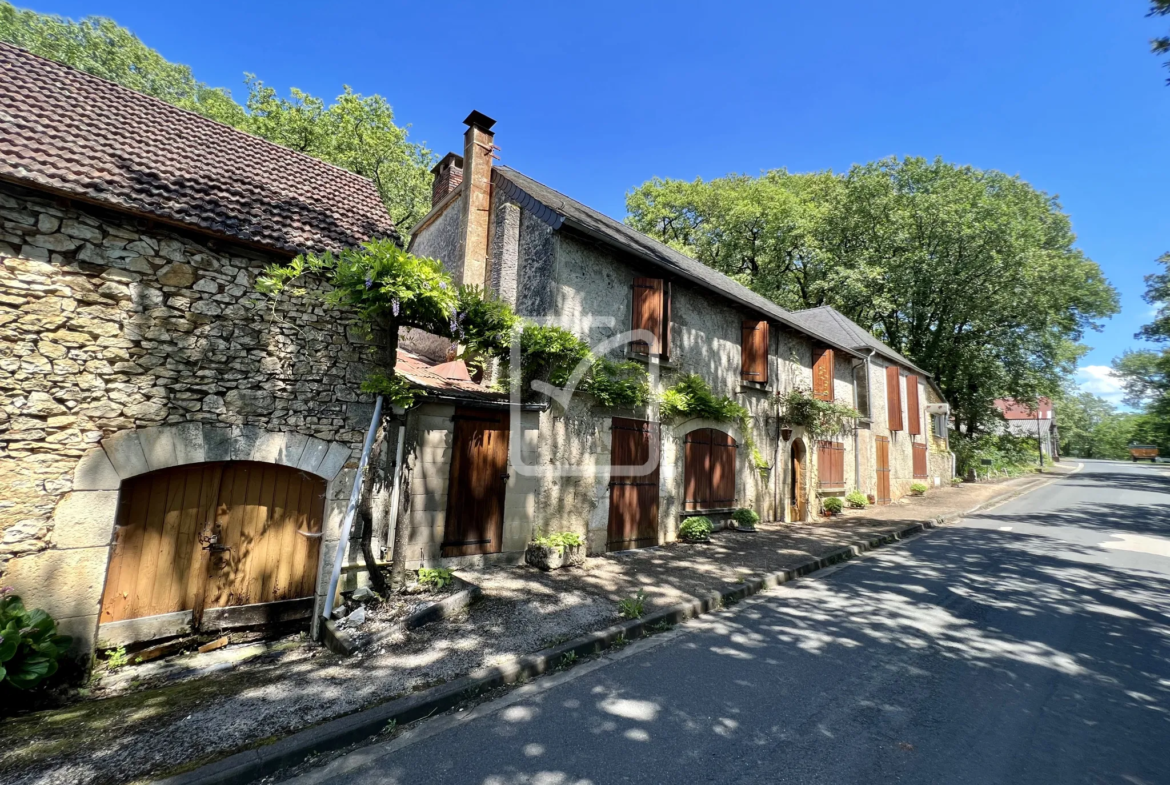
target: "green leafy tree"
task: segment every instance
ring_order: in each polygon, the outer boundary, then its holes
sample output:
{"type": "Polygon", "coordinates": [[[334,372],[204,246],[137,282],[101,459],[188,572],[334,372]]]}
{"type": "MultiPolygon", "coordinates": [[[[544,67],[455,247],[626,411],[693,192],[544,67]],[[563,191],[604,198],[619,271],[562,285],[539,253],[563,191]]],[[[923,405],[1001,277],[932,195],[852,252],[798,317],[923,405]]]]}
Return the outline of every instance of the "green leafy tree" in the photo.
{"type": "Polygon", "coordinates": [[[1078,345],[1083,333],[1117,311],[1117,296],[1096,265],[1076,248],[1070,223],[1056,199],[1009,175],[919,158],[892,158],[854,167],[840,175],[829,172],[796,175],[777,169],[757,178],[735,175],[710,181],[651,180],[627,196],[628,223],[740,281],[783,306],[794,310],[830,304],[935,375],[965,433],[974,434],[995,422],[993,400],[999,396],[1028,401],[1055,393],[1084,350],[1078,345]]]}
{"type": "Polygon", "coordinates": [[[434,156],[426,146],[408,141],[408,127],[397,126],[391,106],[381,95],[362,96],[347,87],[332,103],[294,88],[285,99],[250,73],[244,76],[248,95],[244,106],[237,103],[228,89],[210,87],[196,79],[188,66],[169,62],[125,28],[104,17],[87,17],[79,21],[18,9],[0,0],[0,39],[33,52],[333,164],[371,179],[397,226],[406,230],[426,214],[430,205],[430,171],[434,156]]]}
{"type": "MultiPolygon", "coordinates": [[[[1127,403],[1143,410],[1142,416],[1134,421],[1133,439],[1138,442],[1154,444],[1170,453],[1170,348],[1131,350],[1114,359],[1112,366],[1115,372],[1123,381],[1127,403]]],[[[1170,344],[1170,254],[1165,254],[1156,261],[1164,268],[1162,272],[1146,276],[1145,301],[1154,307],[1154,320],[1143,326],[1135,337],[1157,344],[1170,344]]]]}
{"type": "MultiPolygon", "coordinates": [[[[1149,10],[1146,16],[1153,17],[1158,17],[1170,15],[1170,0],[1151,0],[1149,10]]],[[[1170,53],[1170,35],[1154,37],[1151,41],[1151,51],[1156,55],[1164,55],[1170,53]]],[[[1170,69],[1170,59],[1164,64],[1170,69]]]]}

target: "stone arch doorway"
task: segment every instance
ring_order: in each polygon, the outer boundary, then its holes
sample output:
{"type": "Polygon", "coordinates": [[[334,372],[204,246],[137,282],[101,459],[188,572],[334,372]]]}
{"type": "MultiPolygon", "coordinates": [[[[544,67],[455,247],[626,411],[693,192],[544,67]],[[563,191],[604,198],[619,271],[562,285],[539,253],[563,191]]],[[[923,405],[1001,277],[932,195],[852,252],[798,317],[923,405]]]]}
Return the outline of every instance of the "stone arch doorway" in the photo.
{"type": "MultiPolygon", "coordinates": [[[[110,648],[129,643],[184,634],[199,625],[253,626],[308,618],[322,600],[321,575],[326,575],[340,521],[353,481],[353,472],[342,470],[354,456],[354,445],[288,432],[273,432],[254,426],[187,423],[140,429],[130,429],[112,434],[83,456],[74,472],[73,491],[59,507],[54,519],[59,532],[67,522],[71,530],[86,533],[90,541],[68,553],[86,555],[91,571],[74,603],[86,612],[69,628],[82,648],[110,648]],[[279,559],[273,571],[243,589],[246,572],[239,567],[244,547],[227,542],[203,543],[231,547],[236,553],[215,558],[236,560],[225,565],[233,579],[208,580],[207,592],[222,590],[222,601],[210,595],[203,599],[204,619],[195,619],[194,607],[162,611],[175,605],[183,577],[174,575],[175,585],[165,588],[166,601],[159,608],[152,597],[160,579],[157,571],[150,590],[152,599],[139,598],[136,606],[123,596],[125,607],[118,611],[110,592],[132,593],[126,585],[116,586],[114,571],[124,566],[124,559],[111,558],[112,549],[118,547],[118,523],[137,486],[151,487],[167,473],[167,489],[175,481],[174,495],[207,483],[205,503],[219,507],[221,488],[211,480],[192,478],[199,467],[256,467],[245,473],[239,468],[230,471],[256,479],[262,490],[244,492],[262,494],[266,476],[275,495],[277,475],[293,473],[312,480],[315,496],[320,492],[321,522],[315,552],[306,552],[297,594],[308,584],[310,596],[288,601],[252,601],[261,597],[289,596],[292,574],[282,577],[279,559]]],[[[179,534],[163,539],[164,526],[148,543],[143,529],[139,547],[155,548],[157,563],[177,566],[170,543],[179,544],[179,534]]],[[[188,512],[172,514],[171,525],[193,527],[199,508],[175,501],[188,512]]],[[[162,492],[152,504],[167,506],[167,494],[162,492]]],[[[254,552],[264,538],[249,537],[254,552]]],[[[260,505],[242,505],[258,516],[260,505]]],[[[307,531],[307,521],[300,521],[296,529],[307,531]]],[[[193,604],[193,596],[186,594],[183,605],[193,604]]],[[[200,530],[194,536],[212,536],[200,530]]],[[[265,540],[265,553],[273,543],[265,540]]],[[[190,562],[182,570],[191,571],[190,562]]]]}
{"type": "Polygon", "coordinates": [[[796,521],[804,521],[808,511],[806,483],[807,464],[806,457],[806,450],[801,440],[793,440],[790,452],[790,464],[791,468],[789,505],[791,520],[796,521]]]}
{"type": "Polygon", "coordinates": [[[326,490],[324,479],[291,467],[247,461],[184,465],[139,475],[123,483],[99,623],[99,638],[123,644],[197,631],[211,631],[297,620],[311,615],[320,553],[326,490]]]}

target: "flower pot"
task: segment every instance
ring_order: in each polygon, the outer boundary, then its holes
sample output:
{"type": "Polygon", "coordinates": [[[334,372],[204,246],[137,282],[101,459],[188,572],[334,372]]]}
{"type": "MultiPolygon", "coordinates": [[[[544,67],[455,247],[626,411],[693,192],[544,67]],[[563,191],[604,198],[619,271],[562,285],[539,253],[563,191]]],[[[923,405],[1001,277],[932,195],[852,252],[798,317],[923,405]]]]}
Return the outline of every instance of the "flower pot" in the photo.
{"type": "Polygon", "coordinates": [[[525,549],[525,562],[529,565],[547,571],[558,569],[564,567],[583,566],[585,557],[584,546],[566,546],[561,548],[530,543],[525,549]]]}

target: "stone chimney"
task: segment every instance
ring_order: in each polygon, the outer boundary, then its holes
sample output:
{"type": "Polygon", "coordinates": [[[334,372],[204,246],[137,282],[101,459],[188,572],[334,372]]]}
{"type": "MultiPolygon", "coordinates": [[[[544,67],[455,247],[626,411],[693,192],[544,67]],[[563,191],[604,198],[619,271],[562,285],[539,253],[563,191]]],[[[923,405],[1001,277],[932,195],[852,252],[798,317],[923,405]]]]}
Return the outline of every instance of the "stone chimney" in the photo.
{"type": "Polygon", "coordinates": [[[464,191],[462,228],[464,235],[461,283],[486,287],[490,213],[491,199],[491,175],[494,133],[490,132],[496,121],[477,111],[473,111],[464,121],[467,126],[463,159],[462,178],[464,191]]]}
{"type": "Polygon", "coordinates": [[[451,152],[446,155],[430,170],[434,176],[432,190],[432,208],[436,205],[446,196],[457,188],[463,182],[463,158],[455,153],[451,152]]]}

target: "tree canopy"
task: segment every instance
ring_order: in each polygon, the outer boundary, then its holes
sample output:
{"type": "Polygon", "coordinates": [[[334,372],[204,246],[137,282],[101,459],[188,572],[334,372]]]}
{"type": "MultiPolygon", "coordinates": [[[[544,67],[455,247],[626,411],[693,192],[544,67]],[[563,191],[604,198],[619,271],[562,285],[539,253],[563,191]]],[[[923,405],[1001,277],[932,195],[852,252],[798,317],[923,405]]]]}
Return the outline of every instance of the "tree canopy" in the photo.
{"type": "Polygon", "coordinates": [[[782,306],[795,310],[830,304],[932,373],[952,404],[958,423],[972,433],[994,422],[993,402],[998,396],[1030,401],[1042,395],[1055,395],[1080,354],[1082,335],[1118,310],[1117,296],[1097,265],[1076,248],[1070,222],[1055,198],[1010,175],[921,158],[891,158],[852,167],[847,173],[767,171],[758,177],[734,175],[709,181],[650,180],[626,196],[629,224],[737,279],[782,306]]]}
{"type": "Polygon", "coordinates": [[[241,106],[227,89],[209,86],[195,78],[189,66],[169,62],[130,31],[107,18],[89,17],[77,21],[15,8],[11,3],[0,0],[0,39],[46,57],[330,163],[372,179],[397,226],[406,231],[430,210],[430,171],[434,156],[426,146],[408,141],[408,129],[395,124],[392,106],[380,95],[362,96],[346,86],[332,103],[294,88],[285,99],[252,74],[244,75],[248,98],[241,106]]]}
{"type": "MultiPolygon", "coordinates": [[[[1113,369],[1123,382],[1129,404],[1143,409],[1144,417],[1135,438],[1140,441],[1153,443],[1170,453],[1170,346],[1159,349],[1142,349],[1128,351],[1113,360],[1113,369]]],[[[1170,344],[1170,254],[1165,254],[1157,260],[1163,266],[1163,272],[1146,276],[1145,301],[1154,307],[1153,320],[1142,327],[1135,337],[1156,344],[1170,344]]]]}
{"type": "MultiPolygon", "coordinates": [[[[1170,15],[1170,0],[1151,0],[1150,8],[1146,16],[1153,17],[1158,17],[1170,15]]],[[[1156,55],[1161,55],[1170,54],[1170,35],[1163,35],[1151,39],[1151,50],[1156,55]]],[[[1165,66],[1170,68],[1170,60],[1166,60],[1165,66]]]]}

